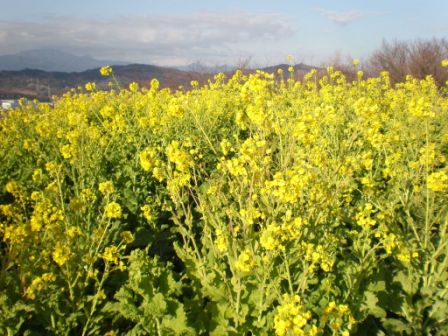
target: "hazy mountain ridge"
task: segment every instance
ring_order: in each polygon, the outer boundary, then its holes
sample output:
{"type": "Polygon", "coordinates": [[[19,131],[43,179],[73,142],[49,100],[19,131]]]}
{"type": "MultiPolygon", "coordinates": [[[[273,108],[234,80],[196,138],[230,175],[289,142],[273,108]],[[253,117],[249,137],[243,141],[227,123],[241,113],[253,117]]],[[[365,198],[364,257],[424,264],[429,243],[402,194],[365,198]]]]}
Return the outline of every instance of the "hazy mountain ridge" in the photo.
{"type": "MultiPolygon", "coordinates": [[[[263,68],[261,69],[264,71],[269,73],[276,72],[280,69],[285,73],[287,73],[289,68],[292,65],[284,64],[279,64],[277,65],[271,66],[263,68]]],[[[295,71],[305,71],[307,72],[316,67],[311,66],[303,63],[300,63],[293,66],[295,71]]]]}
{"type": "Polygon", "coordinates": [[[96,68],[109,64],[115,64],[124,65],[124,62],[98,60],[89,56],[79,56],[58,50],[54,49],[32,49],[14,54],[4,55],[0,56],[0,70],[7,71],[18,71],[26,69],[32,69],[56,72],[81,72],[89,69],[96,68]]]}
{"type": "MultiPolygon", "coordinates": [[[[19,71],[0,71],[0,98],[18,98],[24,96],[30,98],[36,98],[42,100],[47,100],[53,95],[60,95],[69,90],[83,85],[88,82],[96,82],[98,89],[107,89],[110,78],[101,76],[98,68],[80,72],[50,72],[39,70],[28,69],[19,71]]],[[[126,86],[132,82],[136,82],[143,86],[148,86],[151,79],[155,78],[159,79],[162,87],[170,87],[174,88],[180,85],[188,85],[191,80],[195,79],[200,80],[199,75],[195,76],[191,73],[185,72],[179,70],[148,65],[126,65],[124,66],[113,66],[114,72],[119,81],[122,86],[126,86]]]]}
{"type": "MultiPolygon", "coordinates": [[[[34,69],[29,62],[27,68],[19,71],[9,70],[0,71],[0,99],[25,97],[46,100],[50,99],[52,95],[60,95],[73,88],[84,85],[88,82],[96,82],[98,89],[109,89],[110,78],[101,76],[99,69],[102,66],[115,63],[99,61],[87,56],[83,57],[76,56],[55,50],[43,49],[23,53],[27,57],[34,53],[34,59],[43,58],[47,53],[48,59],[39,61],[35,61],[34,65],[44,67],[68,69],[71,63],[71,69],[75,69],[75,65],[81,67],[77,62],[87,61],[81,68],[89,67],[89,70],[77,71],[46,71],[42,69],[34,69]]],[[[181,70],[177,68],[142,64],[112,65],[114,73],[121,86],[126,87],[132,82],[137,82],[143,87],[148,87],[151,79],[157,78],[162,86],[176,89],[180,86],[189,87],[191,81],[196,80],[203,84],[213,77],[216,72],[225,72],[229,75],[235,71],[235,67],[224,66],[220,67],[200,67],[196,63],[186,68],[191,70],[181,70]]],[[[286,73],[289,65],[281,64],[261,69],[267,72],[275,72],[279,69],[283,69],[286,73]]],[[[307,71],[312,68],[304,64],[294,66],[296,71],[307,71]]],[[[10,56],[0,56],[0,70],[2,61],[10,56]]],[[[17,59],[16,65],[24,60],[17,59]]],[[[247,68],[246,72],[253,71],[247,68]]]]}
{"type": "Polygon", "coordinates": [[[228,64],[220,65],[210,65],[204,64],[200,62],[196,62],[189,64],[185,65],[175,66],[176,69],[184,71],[189,71],[202,73],[206,74],[207,73],[215,73],[224,72],[224,73],[236,70],[237,68],[236,66],[226,65],[228,64]]]}

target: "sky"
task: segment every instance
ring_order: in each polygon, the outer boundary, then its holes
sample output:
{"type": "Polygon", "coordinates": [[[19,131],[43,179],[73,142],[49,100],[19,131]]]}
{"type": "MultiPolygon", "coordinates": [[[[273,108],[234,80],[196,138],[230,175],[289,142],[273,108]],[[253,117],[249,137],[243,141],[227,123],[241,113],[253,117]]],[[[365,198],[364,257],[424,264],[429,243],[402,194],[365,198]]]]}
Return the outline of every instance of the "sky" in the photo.
{"type": "Polygon", "coordinates": [[[198,62],[209,65],[237,65],[250,61],[252,65],[264,66],[287,62],[288,55],[293,55],[296,63],[304,62],[308,64],[321,65],[337,57],[366,59],[370,53],[381,45],[382,41],[407,40],[437,38],[448,38],[448,0],[329,0],[313,1],[291,0],[71,0],[0,0],[0,55],[9,54],[31,49],[52,48],[79,55],[88,55],[98,59],[173,66],[198,62]]]}

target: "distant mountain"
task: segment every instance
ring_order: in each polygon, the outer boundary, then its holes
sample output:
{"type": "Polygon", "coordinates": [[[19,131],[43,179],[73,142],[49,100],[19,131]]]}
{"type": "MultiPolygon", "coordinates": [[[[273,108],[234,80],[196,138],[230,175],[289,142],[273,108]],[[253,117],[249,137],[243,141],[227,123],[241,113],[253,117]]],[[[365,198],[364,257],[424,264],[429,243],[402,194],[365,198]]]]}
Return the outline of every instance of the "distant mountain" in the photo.
{"type": "MultiPolygon", "coordinates": [[[[227,73],[236,71],[238,67],[229,65],[218,65],[212,66],[203,64],[198,62],[185,65],[177,66],[175,68],[183,71],[196,72],[203,74],[213,74],[221,72],[227,73]]],[[[279,65],[269,66],[260,69],[268,73],[277,72],[280,68],[286,73],[291,65],[285,64],[277,64],[279,65]]],[[[314,67],[303,63],[293,65],[295,71],[304,72],[310,71],[314,67]]],[[[260,68],[256,67],[246,67],[245,70],[249,72],[260,68]]]]}
{"type": "Polygon", "coordinates": [[[237,67],[236,66],[224,65],[216,65],[214,66],[206,65],[200,62],[196,62],[191,64],[176,66],[175,68],[179,70],[192,72],[196,72],[204,74],[207,74],[223,72],[225,73],[233,71],[237,69],[237,67]]]}
{"type": "MultiPolygon", "coordinates": [[[[53,95],[61,95],[71,89],[79,86],[83,86],[88,82],[96,82],[98,89],[109,89],[110,78],[101,76],[98,68],[80,72],[50,72],[39,70],[26,69],[19,71],[0,71],[0,99],[25,97],[30,98],[36,98],[40,100],[48,100],[53,95]]],[[[151,79],[157,78],[162,88],[167,87],[175,89],[181,86],[189,86],[192,80],[197,80],[203,82],[212,76],[200,74],[196,72],[187,72],[171,68],[161,67],[152,65],[133,64],[129,65],[113,66],[113,71],[121,86],[126,87],[132,82],[137,82],[142,87],[148,87],[151,79]]]]}
{"type": "MultiPolygon", "coordinates": [[[[48,100],[53,95],[61,95],[71,89],[79,86],[83,86],[88,82],[95,82],[99,89],[109,89],[109,84],[110,78],[101,76],[99,71],[99,67],[81,72],[51,72],[39,70],[26,69],[19,71],[0,71],[0,99],[27,97],[28,98],[36,98],[40,100],[48,100]]],[[[180,85],[189,89],[191,80],[196,80],[201,83],[205,83],[214,76],[217,71],[209,73],[204,73],[197,71],[184,71],[173,68],[152,65],[136,64],[113,66],[113,71],[121,86],[126,87],[132,82],[137,82],[142,87],[148,87],[152,79],[157,78],[162,88],[166,88],[177,89],[180,85]]],[[[289,65],[283,64],[260,69],[269,73],[276,73],[279,69],[283,69],[286,74],[289,65]]],[[[296,74],[299,78],[313,67],[302,64],[294,65],[296,74]]],[[[234,70],[226,71],[227,76],[231,76],[234,70]]],[[[255,71],[247,69],[243,71],[248,74],[255,71]]]]}
{"type": "MultiPolygon", "coordinates": [[[[287,73],[288,69],[289,69],[290,65],[286,64],[280,64],[272,66],[263,68],[262,70],[269,73],[273,73],[276,72],[280,69],[282,69],[284,73],[287,73]]],[[[302,63],[297,64],[293,65],[295,71],[304,72],[308,72],[313,68],[317,69],[318,68],[302,63]]]]}
{"type": "Polygon", "coordinates": [[[0,70],[17,71],[28,69],[32,69],[57,72],[79,72],[94,68],[98,68],[105,65],[116,64],[126,64],[122,62],[104,61],[98,60],[89,56],[79,56],[58,50],[52,49],[34,49],[32,50],[24,51],[14,54],[0,56],[0,70]]]}

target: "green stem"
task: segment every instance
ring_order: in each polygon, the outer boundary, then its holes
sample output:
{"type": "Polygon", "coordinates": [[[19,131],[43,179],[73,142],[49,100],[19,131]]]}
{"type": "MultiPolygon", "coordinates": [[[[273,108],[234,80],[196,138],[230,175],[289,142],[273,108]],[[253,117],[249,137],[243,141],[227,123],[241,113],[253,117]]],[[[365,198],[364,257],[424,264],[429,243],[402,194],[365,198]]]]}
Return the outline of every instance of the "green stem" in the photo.
{"type": "Polygon", "coordinates": [[[84,336],[87,334],[88,328],[90,324],[98,302],[98,295],[102,289],[104,283],[107,278],[109,273],[108,269],[109,267],[109,263],[106,263],[105,269],[100,282],[95,297],[94,295],[92,306],[87,320],[85,325],[83,329],[82,336],[84,336]]]}
{"type": "Polygon", "coordinates": [[[293,286],[293,284],[290,272],[290,268],[287,256],[285,251],[283,249],[283,254],[285,262],[285,265],[287,276],[289,288],[291,295],[294,293],[293,286]]]}

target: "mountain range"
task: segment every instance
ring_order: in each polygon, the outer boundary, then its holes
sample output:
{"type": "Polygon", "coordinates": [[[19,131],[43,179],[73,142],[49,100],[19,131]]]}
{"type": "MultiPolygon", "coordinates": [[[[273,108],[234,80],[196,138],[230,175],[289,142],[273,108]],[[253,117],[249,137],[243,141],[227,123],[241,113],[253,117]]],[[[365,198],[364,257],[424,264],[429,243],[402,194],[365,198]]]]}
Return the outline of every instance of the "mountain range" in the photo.
{"type": "MultiPolygon", "coordinates": [[[[208,67],[193,63],[192,65],[181,68],[174,68],[143,64],[125,64],[121,62],[112,62],[100,61],[88,56],[78,56],[51,49],[38,49],[11,55],[0,56],[0,99],[7,99],[25,97],[45,101],[51,99],[51,95],[60,95],[73,88],[84,85],[88,82],[96,82],[98,89],[108,89],[110,78],[100,75],[99,68],[105,65],[112,65],[114,73],[121,86],[126,87],[132,82],[137,82],[142,87],[148,87],[151,79],[158,78],[162,88],[167,87],[175,90],[180,86],[189,87],[191,81],[196,80],[204,84],[218,72],[225,72],[230,75],[236,68],[227,66],[219,67],[208,67]]],[[[279,69],[286,71],[289,66],[285,63],[261,69],[267,72],[275,72],[279,69]]],[[[304,64],[294,65],[296,72],[307,73],[311,67],[304,64]]],[[[245,70],[249,72],[253,70],[245,70]]]]}
{"type": "Polygon", "coordinates": [[[32,69],[57,72],[81,72],[89,69],[101,67],[101,66],[110,64],[119,65],[123,65],[127,63],[116,61],[106,61],[98,60],[90,56],[80,56],[54,49],[34,49],[11,54],[0,56],[0,70],[17,71],[28,69],[32,69]]]}

